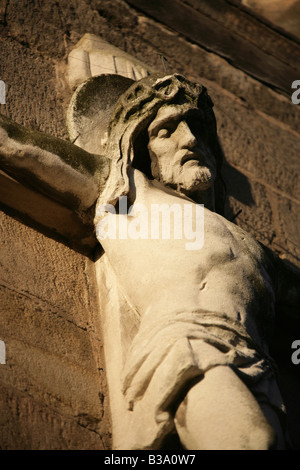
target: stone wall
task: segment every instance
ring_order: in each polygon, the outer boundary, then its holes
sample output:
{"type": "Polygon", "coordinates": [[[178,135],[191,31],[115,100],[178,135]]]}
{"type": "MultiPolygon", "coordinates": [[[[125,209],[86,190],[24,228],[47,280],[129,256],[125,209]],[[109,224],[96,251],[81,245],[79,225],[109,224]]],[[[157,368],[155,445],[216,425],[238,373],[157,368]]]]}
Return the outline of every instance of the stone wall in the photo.
{"type": "MultiPolygon", "coordinates": [[[[0,77],[7,85],[6,105],[0,105],[0,112],[27,127],[67,139],[65,116],[71,93],[65,75],[67,55],[84,33],[94,33],[164,73],[160,54],[164,54],[168,73],[179,72],[206,85],[214,101],[220,137],[226,156],[224,172],[228,190],[227,216],[231,218],[239,212],[236,222],[292,264],[300,268],[299,219],[300,205],[299,162],[300,138],[299,132],[300,108],[292,104],[290,98],[277,92],[233,66],[228,61],[188,40],[183,36],[138,11],[122,0],[65,0],[41,2],[34,0],[12,0],[4,2],[0,12],[0,77]]],[[[93,262],[61,244],[44,236],[3,213],[1,225],[2,241],[0,276],[3,296],[0,318],[0,337],[7,345],[7,365],[0,365],[1,398],[0,449],[102,449],[110,447],[110,422],[101,337],[93,328],[93,317],[97,312],[93,262]]],[[[300,383],[290,359],[290,337],[287,333],[284,347],[277,353],[287,402],[291,410],[291,427],[294,441],[300,449],[299,421],[300,417],[299,403],[300,383]]]]}
{"type": "Polygon", "coordinates": [[[92,313],[97,310],[97,295],[93,281],[93,266],[90,260],[66,247],[1,213],[1,272],[0,289],[1,294],[0,337],[6,343],[6,364],[0,365],[1,410],[0,427],[0,448],[5,449],[104,449],[110,447],[110,418],[107,397],[102,346],[91,340],[93,334],[92,313]]]}
{"type": "Polygon", "coordinates": [[[285,31],[294,35],[299,38],[300,36],[300,4],[299,0],[241,0],[242,4],[250,8],[255,12],[268,20],[274,24],[280,27],[285,31]]]}

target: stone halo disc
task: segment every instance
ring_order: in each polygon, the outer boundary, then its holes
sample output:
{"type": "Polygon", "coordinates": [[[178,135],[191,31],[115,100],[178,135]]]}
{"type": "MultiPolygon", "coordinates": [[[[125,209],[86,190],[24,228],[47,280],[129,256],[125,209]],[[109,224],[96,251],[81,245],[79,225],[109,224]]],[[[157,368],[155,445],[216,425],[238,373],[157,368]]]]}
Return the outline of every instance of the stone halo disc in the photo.
{"type": "Polygon", "coordinates": [[[135,81],[120,75],[109,74],[101,75],[92,77],[88,79],[77,88],[72,97],[67,112],[67,127],[70,139],[74,144],[91,153],[95,154],[99,154],[103,153],[106,139],[108,125],[114,110],[116,102],[119,98],[135,81]]]}

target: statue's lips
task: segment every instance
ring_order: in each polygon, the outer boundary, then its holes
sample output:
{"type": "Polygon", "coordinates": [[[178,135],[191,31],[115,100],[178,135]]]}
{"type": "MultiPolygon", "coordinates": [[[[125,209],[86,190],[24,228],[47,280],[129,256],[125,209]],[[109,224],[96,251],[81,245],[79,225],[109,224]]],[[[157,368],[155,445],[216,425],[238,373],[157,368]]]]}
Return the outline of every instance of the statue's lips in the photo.
{"type": "Polygon", "coordinates": [[[201,156],[198,154],[194,152],[186,152],[181,159],[181,163],[182,165],[189,161],[194,162],[200,163],[201,161],[201,156]]]}

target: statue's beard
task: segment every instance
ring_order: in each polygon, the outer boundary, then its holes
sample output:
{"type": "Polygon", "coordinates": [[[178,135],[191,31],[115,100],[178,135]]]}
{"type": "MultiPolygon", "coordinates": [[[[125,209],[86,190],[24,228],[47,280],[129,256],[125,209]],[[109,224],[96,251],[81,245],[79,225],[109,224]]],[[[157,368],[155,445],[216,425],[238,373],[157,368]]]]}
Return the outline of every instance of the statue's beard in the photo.
{"type": "Polygon", "coordinates": [[[190,165],[187,169],[187,165],[184,165],[181,172],[179,180],[177,183],[177,188],[179,191],[182,190],[185,192],[204,191],[210,188],[213,183],[215,179],[215,170],[207,166],[190,165]]]}
{"type": "Polygon", "coordinates": [[[188,163],[179,168],[173,168],[173,171],[168,174],[157,172],[154,177],[163,184],[185,194],[193,193],[196,191],[205,191],[211,187],[214,182],[216,175],[215,169],[208,166],[200,166],[196,164],[192,164],[188,163]]]}

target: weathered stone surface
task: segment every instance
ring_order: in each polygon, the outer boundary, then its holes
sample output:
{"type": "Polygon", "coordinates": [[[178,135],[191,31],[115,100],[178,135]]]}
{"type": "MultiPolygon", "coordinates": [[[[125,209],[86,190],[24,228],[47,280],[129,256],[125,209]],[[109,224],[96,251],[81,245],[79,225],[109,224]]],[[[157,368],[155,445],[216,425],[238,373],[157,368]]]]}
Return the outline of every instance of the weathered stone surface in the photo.
{"type": "Polygon", "coordinates": [[[38,299],[42,299],[54,308],[59,308],[67,320],[72,320],[80,326],[87,328],[89,316],[89,282],[86,275],[86,259],[62,245],[48,239],[33,230],[29,230],[23,225],[2,214],[3,221],[1,224],[2,238],[5,234],[4,244],[5,250],[1,257],[2,269],[0,279],[17,291],[34,296],[38,299]],[[48,278],[51,272],[52,281],[48,278]],[[77,291],[80,295],[74,296],[77,291]]]}
{"type": "MultiPolygon", "coordinates": [[[[48,302],[31,294],[14,289],[11,285],[8,285],[1,280],[1,303],[5,312],[1,318],[1,334],[6,338],[10,338],[23,344],[27,342],[30,337],[31,347],[40,349],[42,354],[46,352],[55,357],[64,359],[85,370],[94,371],[94,366],[90,361],[92,355],[92,351],[86,328],[78,326],[69,319],[64,317],[60,309],[54,305],[51,308],[48,302]],[[40,329],[45,333],[42,337],[40,334],[40,329]]],[[[8,347],[8,357],[11,353],[8,347]]]]}
{"type": "MultiPolygon", "coordinates": [[[[122,94],[134,82],[130,78],[113,74],[104,74],[99,76],[91,77],[86,80],[78,86],[72,97],[67,114],[67,125],[70,138],[71,141],[76,141],[76,145],[89,152],[103,155],[104,150],[107,139],[107,132],[110,119],[117,101],[122,94]]],[[[98,174],[101,175],[101,168],[98,174]]]]}
{"type": "Polygon", "coordinates": [[[242,0],[242,4],[249,8],[256,13],[267,20],[283,29],[285,32],[290,33],[300,38],[300,6],[298,0],[285,0],[284,2],[281,0],[242,0]]]}
{"type": "Polygon", "coordinates": [[[1,450],[20,450],[33,449],[42,450],[46,449],[53,450],[98,450],[107,449],[109,439],[95,431],[93,419],[83,414],[75,418],[71,415],[60,413],[50,407],[46,408],[42,400],[36,399],[29,394],[27,389],[23,392],[19,391],[14,387],[7,386],[0,383],[1,395],[0,401],[1,411],[0,423],[1,437],[1,450]]]}
{"type": "Polygon", "coordinates": [[[164,24],[168,27],[181,34],[192,42],[204,47],[227,60],[237,68],[241,69],[249,75],[288,95],[290,90],[289,81],[297,80],[299,71],[292,58],[297,58],[300,54],[300,50],[294,42],[286,38],[259,21],[235,4],[231,5],[229,1],[218,0],[202,3],[192,0],[177,0],[169,1],[155,0],[150,3],[142,0],[127,0],[127,2],[151,17],[164,24]]]}
{"type": "Polygon", "coordinates": [[[78,86],[90,77],[105,74],[116,74],[133,80],[137,80],[150,74],[151,68],[144,63],[137,60],[132,56],[104,41],[98,35],[85,34],[68,56],[68,79],[70,87],[75,90],[78,86]]]}
{"type": "Polygon", "coordinates": [[[0,105],[1,114],[5,115],[28,128],[47,132],[58,137],[66,137],[66,132],[64,132],[64,114],[60,99],[55,101],[55,105],[51,98],[56,94],[55,76],[55,65],[53,61],[37,52],[29,49],[24,45],[13,39],[5,34],[0,36],[1,78],[6,84],[6,105],[0,105]],[[28,79],[24,81],[24,73],[28,79]],[[45,77],[41,83],[41,76],[45,77]]]}
{"type": "MultiPolygon", "coordinates": [[[[4,449],[55,449],[74,448],[101,449],[110,447],[109,415],[105,397],[106,393],[102,347],[97,345],[97,361],[94,357],[95,351],[89,333],[94,329],[91,320],[91,310],[98,310],[93,284],[93,268],[88,259],[28,228],[1,213],[1,237],[4,238],[0,272],[1,296],[0,335],[6,346],[6,364],[1,366],[1,386],[3,390],[1,408],[3,432],[0,447],[4,449]]],[[[99,335],[92,341],[99,344],[99,335]]]]}

